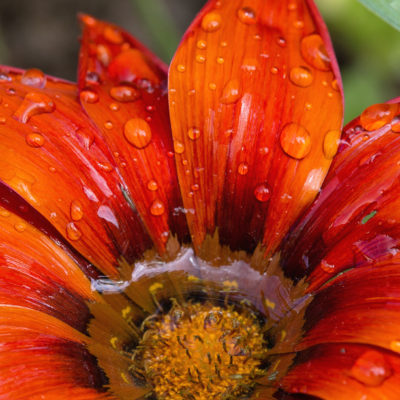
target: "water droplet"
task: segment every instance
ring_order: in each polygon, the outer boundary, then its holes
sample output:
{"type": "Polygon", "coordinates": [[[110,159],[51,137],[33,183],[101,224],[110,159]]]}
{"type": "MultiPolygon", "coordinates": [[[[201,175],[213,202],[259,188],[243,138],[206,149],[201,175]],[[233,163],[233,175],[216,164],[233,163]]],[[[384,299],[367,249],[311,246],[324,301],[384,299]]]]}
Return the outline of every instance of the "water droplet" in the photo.
{"type": "Polygon", "coordinates": [[[397,110],[397,104],[375,104],[365,109],[362,113],[360,117],[360,123],[363,128],[368,131],[373,131],[379,129],[385,125],[391,122],[395,115],[397,110]]]}
{"type": "Polygon", "coordinates": [[[158,199],[154,201],[151,206],[150,209],[151,214],[155,216],[159,216],[163,214],[165,210],[164,204],[159,200],[158,199]]]}
{"type": "Polygon", "coordinates": [[[278,37],[277,39],[277,43],[280,47],[284,47],[286,46],[286,42],[285,38],[281,37],[278,37]]]}
{"type": "Polygon", "coordinates": [[[238,17],[241,22],[248,25],[255,24],[256,22],[256,14],[254,10],[252,8],[248,7],[243,7],[239,9],[238,8],[237,15],[238,17]]]}
{"type": "Polygon", "coordinates": [[[220,101],[225,104],[230,104],[234,103],[239,100],[241,96],[240,89],[240,85],[238,80],[236,79],[232,79],[226,83],[225,87],[224,87],[220,101]]]}
{"type": "Polygon", "coordinates": [[[300,29],[304,27],[304,22],[301,20],[297,20],[293,22],[293,26],[298,29],[300,29]]]}
{"type": "Polygon", "coordinates": [[[178,64],[176,68],[178,72],[185,72],[186,68],[185,65],[181,64],[178,64]]]}
{"type": "Polygon", "coordinates": [[[124,130],[124,134],[127,141],[134,146],[140,149],[146,147],[150,143],[152,135],[150,127],[146,121],[140,118],[132,118],[125,123],[124,130]]]}
{"type": "Polygon", "coordinates": [[[100,77],[99,76],[96,72],[92,71],[87,71],[85,79],[86,83],[90,86],[91,85],[98,85],[100,81],[100,77]]]}
{"type": "Polygon", "coordinates": [[[320,264],[321,269],[325,272],[331,274],[335,272],[335,268],[336,268],[334,264],[331,264],[327,262],[327,261],[323,259],[320,264]]]}
{"type": "Polygon", "coordinates": [[[80,92],[80,99],[81,101],[86,103],[93,104],[97,102],[99,98],[98,94],[92,90],[90,89],[85,89],[80,92]]]}
{"type": "Polygon", "coordinates": [[[14,227],[16,231],[22,233],[20,232],[24,232],[26,228],[26,224],[22,222],[17,222],[14,226],[14,227]]]}
{"type": "Polygon", "coordinates": [[[31,117],[44,113],[50,113],[54,111],[55,105],[52,99],[46,95],[41,93],[33,92],[29,92],[25,97],[23,101],[15,113],[15,115],[19,121],[23,123],[27,123],[31,117]]]}
{"type": "Polygon", "coordinates": [[[201,134],[201,131],[197,128],[193,127],[188,130],[188,135],[191,140],[195,140],[199,138],[201,134]]]}
{"type": "Polygon", "coordinates": [[[12,80],[12,77],[9,75],[3,72],[0,72],[0,83],[9,82],[13,81],[12,80]]]}
{"type": "Polygon", "coordinates": [[[183,143],[176,141],[174,141],[174,149],[175,153],[180,154],[182,154],[184,151],[184,147],[183,143]]]}
{"type": "Polygon", "coordinates": [[[216,12],[210,12],[204,16],[202,20],[201,25],[202,29],[207,32],[214,32],[220,29],[222,19],[220,14],[216,12]]]}
{"type": "Polygon", "coordinates": [[[124,39],[120,31],[114,27],[106,26],[103,33],[105,39],[109,42],[115,44],[119,44],[123,43],[124,39]]]}
{"type": "Polygon", "coordinates": [[[331,159],[336,155],[340,141],[341,132],[338,130],[334,130],[327,132],[324,138],[323,146],[323,150],[325,158],[327,159],[331,159]]]}
{"type": "Polygon", "coordinates": [[[221,41],[220,46],[224,48],[228,46],[228,43],[225,41],[221,41]]]}
{"type": "Polygon", "coordinates": [[[88,15],[82,15],[81,14],[80,19],[85,25],[92,27],[94,27],[97,23],[96,19],[88,15]]]}
{"type": "Polygon", "coordinates": [[[192,191],[198,191],[199,189],[199,185],[197,184],[193,184],[191,187],[192,191]]]}
{"type": "Polygon", "coordinates": [[[216,61],[217,61],[218,64],[222,65],[225,61],[223,57],[217,57],[216,61]]]}
{"type": "Polygon", "coordinates": [[[395,352],[400,353],[400,340],[394,340],[392,341],[391,341],[389,346],[391,350],[395,352]]]}
{"type": "Polygon", "coordinates": [[[212,91],[216,90],[217,86],[216,83],[212,82],[208,84],[208,86],[210,90],[214,90],[212,91]]]}
{"type": "Polygon", "coordinates": [[[330,70],[330,59],[325,47],[324,43],[320,35],[316,34],[312,34],[303,38],[301,42],[301,53],[303,57],[309,64],[318,69],[324,71],[330,70]]]}
{"type": "Polygon", "coordinates": [[[159,190],[158,189],[158,185],[156,181],[154,180],[150,180],[147,185],[148,190],[153,191],[159,190]]]}
{"type": "Polygon", "coordinates": [[[300,87],[307,87],[311,85],[313,81],[313,77],[312,73],[310,69],[306,67],[301,66],[299,67],[293,67],[290,71],[289,77],[292,83],[300,87]]]}
{"type": "Polygon", "coordinates": [[[116,103],[111,103],[109,106],[110,110],[115,112],[119,110],[120,108],[120,106],[116,103]]]}
{"type": "Polygon", "coordinates": [[[262,183],[258,185],[257,185],[255,189],[254,190],[254,194],[257,200],[261,202],[265,202],[268,201],[271,195],[270,190],[267,184],[266,183],[262,183]]]}
{"type": "Polygon", "coordinates": [[[241,175],[246,175],[248,172],[248,168],[249,170],[248,164],[245,162],[243,162],[239,164],[238,169],[238,173],[241,175]]]}
{"type": "Polygon", "coordinates": [[[70,215],[73,221],[78,221],[82,219],[83,218],[83,214],[82,203],[78,200],[74,200],[71,202],[70,209],[70,215]]]}
{"type": "Polygon", "coordinates": [[[32,147],[37,148],[42,147],[44,144],[45,140],[42,134],[38,133],[30,133],[26,135],[25,139],[27,144],[32,147]]]}
{"type": "Polygon", "coordinates": [[[111,88],[109,93],[112,98],[117,101],[122,102],[129,102],[137,100],[140,96],[140,92],[136,89],[130,86],[124,85],[119,85],[111,88]]]}
{"type": "Polygon", "coordinates": [[[308,111],[310,111],[312,108],[312,104],[307,102],[305,105],[305,109],[308,111]]]}
{"type": "Polygon", "coordinates": [[[106,172],[110,172],[113,170],[113,166],[110,163],[106,162],[97,162],[98,167],[104,171],[106,172]]]}
{"type": "Polygon", "coordinates": [[[206,57],[200,54],[196,55],[196,62],[200,63],[204,63],[206,59],[206,57]]]}
{"type": "Polygon", "coordinates": [[[0,117],[0,124],[5,124],[6,122],[6,118],[4,117],[0,117]]]}
{"type": "Polygon", "coordinates": [[[241,67],[243,69],[250,72],[256,71],[259,66],[259,64],[257,60],[253,58],[245,58],[241,67]]]}
{"type": "Polygon", "coordinates": [[[301,159],[305,157],[310,151],[311,147],[311,138],[307,130],[302,126],[298,124],[294,123],[288,123],[283,129],[280,136],[280,143],[282,148],[285,153],[292,157],[297,159],[301,159]]]}
{"type": "Polygon", "coordinates": [[[290,1],[288,5],[288,9],[289,11],[293,11],[297,9],[297,5],[296,1],[290,1]]]}
{"type": "Polygon", "coordinates": [[[396,133],[400,133],[400,116],[396,116],[393,120],[391,126],[391,130],[396,133]]]}
{"type": "Polygon", "coordinates": [[[113,128],[113,123],[111,121],[107,121],[104,123],[104,127],[108,130],[109,130],[113,128]]]}
{"type": "Polygon", "coordinates": [[[277,67],[273,66],[273,68],[272,66],[270,70],[271,72],[271,73],[275,75],[278,74],[279,70],[277,67]]]}
{"type": "Polygon", "coordinates": [[[42,71],[38,69],[28,69],[30,70],[25,71],[21,78],[21,83],[28,86],[38,88],[44,88],[46,84],[46,77],[42,71]]]}
{"type": "Polygon", "coordinates": [[[202,40],[198,40],[196,45],[198,49],[204,49],[208,46],[207,45],[206,41],[202,40]]]}
{"type": "Polygon", "coordinates": [[[339,84],[337,80],[335,78],[331,83],[332,88],[336,91],[339,91],[339,84]]]}
{"type": "Polygon", "coordinates": [[[107,67],[111,61],[112,55],[110,50],[107,46],[100,44],[96,46],[96,54],[97,58],[103,66],[107,67]]]}
{"type": "Polygon", "coordinates": [[[350,371],[350,375],[358,381],[365,385],[365,386],[374,387],[380,386],[384,381],[390,377],[393,373],[391,366],[385,358],[384,355],[374,350],[368,350],[361,355],[355,362],[352,367],[350,371]]]}
{"type": "Polygon", "coordinates": [[[9,217],[11,214],[8,210],[2,207],[0,207],[0,216],[5,217],[9,217]]]}
{"type": "Polygon", "coordinates": [[[66,227],[66,233],[68,238],[73,241],[79,240],[82,235],[82,234],[73,222],[69,222],[66,227]]]}

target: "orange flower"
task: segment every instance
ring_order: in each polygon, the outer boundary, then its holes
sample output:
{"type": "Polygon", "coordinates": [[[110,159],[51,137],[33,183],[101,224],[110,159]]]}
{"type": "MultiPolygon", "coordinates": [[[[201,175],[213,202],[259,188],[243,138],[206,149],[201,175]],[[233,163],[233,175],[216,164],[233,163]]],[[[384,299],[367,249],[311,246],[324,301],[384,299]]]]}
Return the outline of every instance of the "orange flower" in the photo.
{"type": "Polygon", "coordinates": [[[0,399],[6,399],[258,399],[398,399],[400,388],[400,258],[400,209],[398,205],[400,149],[399,99],[370,107],[344,129],[341,140],[342,104],[341,80],[328,34],[312,0],[210,0],[189,28],[168,69],[125,31],[85,15],[81,17],[83,32],[77,85],[44,75],[40,70],[0,69],[0,259],[0,399]]]}

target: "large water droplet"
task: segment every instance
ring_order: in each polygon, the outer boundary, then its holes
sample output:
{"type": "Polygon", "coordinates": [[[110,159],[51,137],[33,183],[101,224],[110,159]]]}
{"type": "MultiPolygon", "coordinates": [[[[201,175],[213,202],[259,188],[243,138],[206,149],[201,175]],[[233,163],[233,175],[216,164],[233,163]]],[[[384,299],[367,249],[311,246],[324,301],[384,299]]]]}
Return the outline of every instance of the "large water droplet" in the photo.
{"type": "Polygon", "coordinates": [[[156,181],[154,180],[150,180],[147,185],[147,187],[150,191],[154,191],[158,190],[158,185],[156,181]]]}
{"type": "Polygon", "coordinates": [[[337,130],[333,130],[328,132],[327,132],[324,138],[323,146],[323,150],[325,158],[327,159],[331,159],[336,155],[340,141],[340,138],[341,132],[337,130]]]}
{"type": "Polygon", "coordinates": [[[73,241],[79,240],[82,235],[82,234],[77,227],[73,222],[69,222],[66,227],[66,233],[68,238],[73,241]]]}
{"type": "Polygon", "coordinates": [[[199,138],[201,134],[201,133],[200,129],[196,128],[197,127],[193,127],[188,130],[188,135],[191,140],[195,140],[199,138]]]}
{"type": "Polygon", "coordinates": [[[230,104],[234,103],[239,100],[241,96],[240,89],[240,85],[238,80],[236,79],[232,79],[226,83],[225,87],[224,87],[220,101],[225,104],[230,104]]]}
{"type": "Polygon", "coordinates": [[[384,355],[374,350],[368,350],[361,355],[355,362],[352,367],[350,373],[351,376],[366,386],[375,387],[379,386],[387,379],[391,376],[393,372],[391,367],[387,360],[385,359],[384,355]]]}
{"type": "Polygon", "coordinates": [[[280,136],[280,143],[282,148],[285,153],[292,157],[297,159],[301,159],[305,157],[310,152],[311,146],[311,138],[307,130],[302,126],[298,124],[294,123],[288,123],[283,129],[280,136]]]}
{"type": "Polygon", "coordinates": [[[26,135],[25,139],[27,144],[32,147],[37,148],[42,147],[44,144],[45,140],[42,134],[38,133],[30,133],[26,135]]]}
{"type": "Polygon", "coordinates": [[[83,212],[82,203],[78,200],[74,200],[71,202],[70,209],[70,215],[73,221],[78,221],[82,219],[83,217],[83,212]]]}
{"type": "Polygon", "coordinates": [[[250,25],[251,24],[255,24],[256,22],[256,14],[254,10],[252,8],[248,7],[243,7],[239,9],[238,8],[237,15],[239,19],[242,23],[250,25]]]}
{"type": "Polygon", "coordinates": [[[14,114],[21,123],[27,123],[31,117],[44,113],[50,113],[54,111],[55,105],[52,99],[46,95],[41,93],[33,92],[29,92],[25,97],[23,101],[19,107],[14,114]]]}
{"type": "Polygon", "coordinates": [[[301,66],[299,67],[295,67],[290,70],[290,74],[289,77],[292,83],[300,87],[307,87],[311,85],[313,81],[313,75],[310,69],[306,67],[301,66]]]}
{"type": "Polygon", "coordinates": [[[303,57],[309,64],[318,69],[324,71],[330,70],[330,59],[325,47],[324,43],[320,35],[316,34],[312,34],[303,38],[301,42],[301,53],[303,57]]]}
{"type": "Polygon", "coordinates": [[[379,129],[385,125],[391,122],[395,115],[397,110],[397,104],[375,104],[365,109],[362,113],[360,117],[360,123],[363,128],[368,131],[373,131],[379,129]]]}
{"type": "Polygon", "coordinates": [[[241,175],[246,175],[248,172],[249,168],[247,163],[245,162],[243,162],[239,164],[238,169],[238,173],[241,175]]]}
{"type": "Polygon", "coordinates": [[[151,214],[155,216],[159,216],[163,214],[165,210],[164,204],[159,200],[158,199],[154,201],[151,206],[150,209],[151,214]]]}
{"type": "Polygon", "coordinates": [[[130,86],[124,85],[119,85],[111,88],[109,93],[111,97],[115,100],[121,102],[129,102],[137,100],[140,96],[140,92],[136,89],[130,86]]]}
{"type": "Polygon", "coordinates": [[[220,29],[222,19],[220,14],[216,12],[210,12],[204,16],[202,20],[201,25],[202,29],[207,32],[214,32],[220,29]]]}
{"type": "Polygon", "coordinates": [[[268,201],[271,195],[270,189],[266,183],[262,183],[258,185],[257,185],[255,189],[254,190],[254,194],[256,199],[261,202],[265,202],[268,201]]]}
{"type": "Polygon", "coordinates": [[[132,118],[125,123],[124,130],[124,135],[127,141],[134,146],[140,149],[146,147],[150,143],[152,135],[150,127],[146,121],[140,118],[132,118]]]}
{"type": "Polygon", "coordinates": [[[46,84],[46,77],[42,71],[38,69],[30,69],[26,71],[25,71],[23,75],[21,77],[21,83],[28,86],[38,88],[44,88],[46,84]]]}
{"type": "Polygon", "coordinates": [[[88,89],[87,89],[80,91],[80,99],[81,101],[86,103],[93,104],[97,102],[99,98],[98,94],[92,90],[88,89]]]}

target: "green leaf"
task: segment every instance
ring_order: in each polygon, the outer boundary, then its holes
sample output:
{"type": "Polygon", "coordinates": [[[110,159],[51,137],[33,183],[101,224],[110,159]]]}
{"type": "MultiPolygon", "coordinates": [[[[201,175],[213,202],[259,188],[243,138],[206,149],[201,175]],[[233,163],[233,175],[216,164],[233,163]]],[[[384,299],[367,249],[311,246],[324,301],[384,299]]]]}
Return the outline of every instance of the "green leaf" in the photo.
{"type": "Polygon", "coordinates": [[[374,13],[398,30],[400,30],[400,0],[358,0],[374,13]]]}

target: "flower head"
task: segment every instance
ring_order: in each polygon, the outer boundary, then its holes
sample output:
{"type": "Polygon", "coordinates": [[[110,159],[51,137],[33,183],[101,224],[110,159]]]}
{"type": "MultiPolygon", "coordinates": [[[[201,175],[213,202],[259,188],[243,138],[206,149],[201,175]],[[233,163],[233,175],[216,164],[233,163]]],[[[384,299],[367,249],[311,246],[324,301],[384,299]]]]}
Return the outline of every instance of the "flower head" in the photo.
{"type": "Polygon", "coordinates": [[[35,69],[24,71],[2,66],[0,72],[0,201],[0,398],[23,399],[101,398],[106,399],[299,399],[396,398],[400,373],[398,318],[400,279],[398,264],[399,226],[398,210],[399,112],[398,100],[371,106],[345,128],[340,141],[343,106],[341,80],[327,31],[312,0],[210,0],[188,29],[169,68],[120,28],[85,15],[80,16],[83,32],[77,85],[53,78],[35,69]]]}

